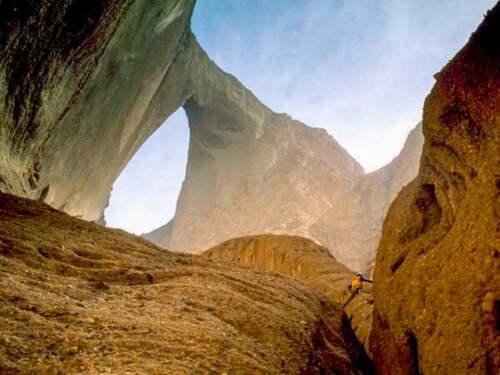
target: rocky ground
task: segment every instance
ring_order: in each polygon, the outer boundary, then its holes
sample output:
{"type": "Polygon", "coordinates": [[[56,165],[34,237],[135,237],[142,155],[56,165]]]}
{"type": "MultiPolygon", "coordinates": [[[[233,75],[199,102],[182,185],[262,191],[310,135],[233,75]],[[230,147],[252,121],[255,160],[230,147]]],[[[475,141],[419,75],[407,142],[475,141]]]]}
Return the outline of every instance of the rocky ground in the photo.
{"type": "MultiPolygon", "coordinates": [[[[264,270],[289,276],[317,289],[333,303],[342,304],[346,301],[350,294],[347,288],[355,274],[336,260],[327,249],[310,240],[301,237],[285,235],[260,235],[238,238],[229,240],[204,252],[204,255],[210,259],[222,262],[234,262],[264,270]]],[[[357,337],[367,348],[372,319],[372,309],[373,303],[372,288],[370,284],[365,283],[361,293],[356,296],[354,300],[347,305],[346,310],[357,337]]]]}
{"type": "Polygon", "coordinates": [[[147,241],[118,230],[110,230],[66,215],[37,202],[0,193],[0,373],[64,373],[203,374],[207,373],[228,374],[322,374],[326,373],[359,374],[366,373],[366,359],[339,305],[332,303],[312,288],[283,276],[226,263],[215,262],[201,257],[177,254],[161,250],[147,241]]]}

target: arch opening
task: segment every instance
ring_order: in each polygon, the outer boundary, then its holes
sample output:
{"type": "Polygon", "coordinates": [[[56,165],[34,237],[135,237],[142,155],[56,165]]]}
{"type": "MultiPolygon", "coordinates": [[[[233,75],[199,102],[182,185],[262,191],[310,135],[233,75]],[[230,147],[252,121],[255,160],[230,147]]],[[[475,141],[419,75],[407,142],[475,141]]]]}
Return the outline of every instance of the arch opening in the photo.
{"type": "Polygon", "coordinates": [[[147,140],[128,163],[114,184],[111,194],[109,204],[105,211],[106,226],[122,229],[139,235],[150,231],[164,224],[174,216],[178,197],[185,177],[189,140],[189,130],[187,118],[183,109],[179,108],[176,112],[169,117],[147,140]]]}

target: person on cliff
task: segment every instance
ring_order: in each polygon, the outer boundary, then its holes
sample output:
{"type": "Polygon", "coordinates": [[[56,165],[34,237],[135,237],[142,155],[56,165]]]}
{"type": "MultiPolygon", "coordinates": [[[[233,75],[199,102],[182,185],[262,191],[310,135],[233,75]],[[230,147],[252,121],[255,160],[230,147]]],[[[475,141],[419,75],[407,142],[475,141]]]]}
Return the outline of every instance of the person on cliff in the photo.
{"type": "Polygon", "coordinates": [[[349,290],[351,294],[350,295],[343,305],[344,308],[352,301],[362,288],[363,286],[363,282],[372,283],[373,283],[372,280],[366,279],[362,273],[357,273],[355,277],[352,281],[348,287],[349,290]]]}

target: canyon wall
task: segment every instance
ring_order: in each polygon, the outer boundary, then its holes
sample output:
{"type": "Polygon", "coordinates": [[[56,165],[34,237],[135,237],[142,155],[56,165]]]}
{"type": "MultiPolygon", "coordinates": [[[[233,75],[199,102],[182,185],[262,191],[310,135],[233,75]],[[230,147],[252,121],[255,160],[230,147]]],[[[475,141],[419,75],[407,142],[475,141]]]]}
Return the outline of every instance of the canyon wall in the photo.
{"type": "Polygon", "coordinates": [[[0,7],[0,95],[2,106],[0,112],[0,190],[33,197],[40,177],[41,159],[41,152],[47,139],[57,126],[64,114],[70,109],[96,68],[96,63],[109,43],[126,14],[131,2],[125,0],[85,1],[50,0],[42,2],[25,1],[15,2],[1,2],[0,7]]]}
{"type": "Polygon", "coordinates": [[[374,323],[371,340],[371,348],[378,372],[394,374],[497,374],[500,370],[500,268],[499,263],[500,235],[500,46],[498,39],[500,32],[500,5],[497,4],[465,46],[443,70],[436,75],[437,81],[425,103],[423,121],[425,140],[418,177],[400,193],[392,205],[385,220],[382,239],[377,255],[374,277],[375,283],[374,323]]]}
{"type": "Polygon", "coordinates": [[[0,39],[0,95],[2,106],[0,113],[0,190],[27,197],[40,199],[75,216],[91,220],[98,220],[106,204],[112,184],[135,151],[158,126],[186,100],[188,89],[182,74],[172,75],[173,66],[188,41],[194,0],[168,1],[152,0],[120,0],[88,1],[51,0],[42,2],[2,3],[0,7],[2,31],[0,39]],[[159,90],[168,88],[170,94],[168,100],[163,99],[161,108],[150,108],[159,90]],[[155,118],[150,112],[162,112],[155,118]]]}
{"type": "Polygon", "coordinates": [[[76,101],[65,115],[58,127],[52,133],[42,155],[41,177],[38,193],[44,192],[44,201],[75,216],[90,220],[99,220],[107,203],[112,185],[129,160],[148,137],[162,124],[165,119],[182,105],[190,92],[186,83],[187,69],[179,69],[185,49],[190,45],[190,20],[194,1],[169,2],[155,1],[135,1],[101,57],[98,65],[76,101]],[[155,104],[158,95],[167,91],[169,96],[162,96],[161,108],[155,104]]]}

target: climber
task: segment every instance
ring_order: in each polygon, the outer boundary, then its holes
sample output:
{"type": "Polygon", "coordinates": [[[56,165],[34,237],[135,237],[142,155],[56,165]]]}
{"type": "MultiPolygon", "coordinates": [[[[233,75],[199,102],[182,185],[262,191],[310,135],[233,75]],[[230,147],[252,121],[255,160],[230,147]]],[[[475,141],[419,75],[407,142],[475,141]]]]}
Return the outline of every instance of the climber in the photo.
{"type": "Polygon", "coordinates": [[[352,281],[348,287],[349,290],[351,294],[345,302],[344,301],[343,307],[346,307],[354,298],[359,292],[362,288],[363,284],[363,282],[373,283],[372,280],[366,279],[362,273],[357,273],[355,277],[352,281]]]}

